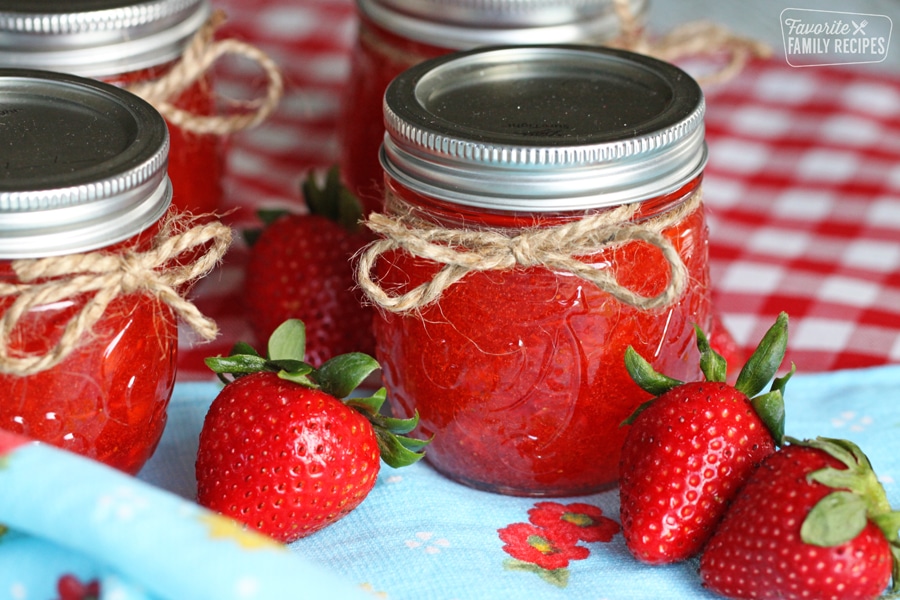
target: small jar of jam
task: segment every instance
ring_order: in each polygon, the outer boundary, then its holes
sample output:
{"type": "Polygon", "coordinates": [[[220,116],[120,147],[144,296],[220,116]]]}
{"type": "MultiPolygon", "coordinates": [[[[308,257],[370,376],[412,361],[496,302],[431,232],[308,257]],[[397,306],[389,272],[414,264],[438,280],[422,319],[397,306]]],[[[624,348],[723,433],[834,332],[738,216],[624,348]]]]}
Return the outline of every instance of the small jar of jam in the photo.
{"type": "Polygon", "coordinates": [[[176,374],[177,328],[175,313],[156,295],[140,290],[141,278],[155,275],[140,263],[140,252],[147,250],[171,204],[172,187],[166,172],[169,139],[165,121],[151,105],[118,87],[66,74],[0,68],[0,130],[4,131],[0,152],[0,326],[0,427],[101,461],[129,473],[136,473],[154,452],[166,422],[166,413],[176,374]]]}
{"type": "MultiPolygon", "coordinates": [[[[616,39],[624,28],[616,6],[618,0],[500,0],[489,2],[474,0],[357,0],[358,27],[356,41],[351,54],[351,70],[344,92],[342,111],[338,126],[341,171],[346,184],[362,201],[368,212],[382,207],[381,169],[378,160],[378,150],[384,135],[382,120],[382,99],[389,82],[402,71],[424,60],[455,51],[496,44],[603,43],[616,39]]],[[[633,23],[641,24],[647,5],[647,0],[623,0],[633,23]]]]}
{"type": "Polygon", "coordinates": [[[377,354],[391,406],[398,415],[420,414],[420,434],[434,437],[425,456],[439,472],[474,487],[510,495],[565,496],[590,493],[614,486],[625,429],[619,425],[648,397],[630,379],[623,364],[626,347],[632,346],[660,371],[685,381],[699,376],[693,325],[709,330],[711,319],[707,237],[700,183],[706,159],[703,94],[696,82],[676,66],[630,52],[579,45],[488,47],[431,59],[404,72],[391,83],[384,98],[386,134],[380,157],[385,172],[386,210],[369,216],[369,227],[380,236],[362,255],[358,281],[376,307],[377,354]]]}
{"type": "MultiPolygon", "coordinates": [[[[21,68],[63,72],[98,79],[124,87],[157,80],[168,74],[181,59],[187,45],[211,16],[209,0],[57,0],[49,2],[36,2],[32,0],[6,0],[0,8],[0,67],[21,68]]],[[[173,203],[176,208],[197,214],[211,213],[219,208],[222,200],[223,144],[220,136],[212,133],[195,133],[186,127],[170,124],[171,145],[169,173],[176,191],[173,203]]],[[[208,70],[169,103],[194,115],[210,116],[216,111],[211,78],[208,70]]]]}

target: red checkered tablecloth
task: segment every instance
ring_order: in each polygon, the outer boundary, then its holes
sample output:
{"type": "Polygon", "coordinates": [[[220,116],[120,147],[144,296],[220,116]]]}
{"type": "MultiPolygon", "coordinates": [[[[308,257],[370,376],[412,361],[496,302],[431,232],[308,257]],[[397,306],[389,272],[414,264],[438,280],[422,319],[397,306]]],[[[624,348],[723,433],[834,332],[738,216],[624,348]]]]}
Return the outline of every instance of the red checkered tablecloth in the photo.
{"type": "MultiPolygon", "coordinates": [[[[753,345],[782,309],[792,318],[789,358],[804,373],[900,362],[900,78],[879,74],[862,66],[791,68],[777,53],[773,59],[752,63],[735,80],[707,89],[707,134],[710,150],[704,196],[710,216],[712,273],[716,300],[725,322],[741,345],[753,345]]],[[[352,0],[218,0],[230,18],[222,34],[253,43],[282,65],[288,87],[278,112],[260,128],[233,136],[228,149],[227,207],[238,209],[228,217],[237,228],[252,223],[254,206],[293,205],[299,201],[299,180],[308,171],[336,163],[335,125],[342,86],[348,72],[348,52],[356,29],[352,0]]],[[[200,309],[218,321],[223,333],[213,344],[197,344],[187,331],[182,344],[181,379],[209,378],[201,357],[228,351],[234,340],[250,338],[239,307],[245,247],[238,241],[220,269],[195,288],[194,297],[200,309]]],[[[237,60],[218,65],[220,94],[241,99],[263,88],[263,75],[252,65],[237,60]]]]}

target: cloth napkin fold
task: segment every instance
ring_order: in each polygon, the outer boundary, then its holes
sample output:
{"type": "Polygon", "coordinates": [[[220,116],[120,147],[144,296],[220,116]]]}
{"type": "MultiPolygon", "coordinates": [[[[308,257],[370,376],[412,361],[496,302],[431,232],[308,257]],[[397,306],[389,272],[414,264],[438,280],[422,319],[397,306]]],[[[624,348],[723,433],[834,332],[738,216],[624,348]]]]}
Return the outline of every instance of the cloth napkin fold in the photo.
{"type": "Polygon", "coordinates": [[[85,588],[98,581],[102,600],[194,600],[371,598],[354,585],[269,538],[248,531],[233,521],[213,513],[180,496],[90,460],[0,431],[0,521],[11,530],[0,538],[0,598],[49,600],[59,598],[58,583],[63,578],[85,588]]]}
{"type": "MultiPolygon", "coordinates": [[[[293,551],[388,600],[472,600],[519,600],[523,598],[605,600],[700,600],[716,598],[701,588],[695,560],[662,568],[639,564],[629,555],[620,534],[608,541],[579,541],[566,565],[557,571],[521,559],[521,553],[503,541],[546,513],[573,504],[586,504],[601,510],[603,516],[618,522],[618,493],[614,490],[578,498],[516,498],[474,490],[444,478],[423,461],[410,467],[395,470],[383,465],[377,484],[365,501],[350,515],[326,529],[290,545],[293,551]]],[[[853,440],[867,453],[894,506],[900,509],[900,365],[794,376],[786,387],[787,434],[800,438],[827,436],[853,440]]],[[[193,463],[203,415],[219,388],[217,383],[179,384],[170,412],[170,421],[160,448],[139,477],[192,499],[194,492],[193,463]]]]}
{"type": "MultiPolygon", "coordinates": [[[[178,383],[170,407],[169,422],[158,451],[136,479],[46,446],[21,443],[21,439],[0,435],[0,521],[13,529],[0,539],[0,598],[56,600],[55,583],[66,573],[83,583],[99,580],[104,600],[189,600],[245,598],[381,598],[387,600],[549,599],[638,600],[715,598],[701,588],[695,560],[665,567],[642,566],[630,557],[620,534],[579,541],[553,566],[523,554],[516,540],[524,532],[541,530],[542,518],[562,508],[589,512],[605,527],[618,521],[618,496],[615,490],[576,498],[515,498],[474,490],[444,478],[424,462],[398,470],[383,466],[375,488],[355,511],[330,527],[290,545],[288,552],[269,546],[252,547],[257,538],[195,505],[194,457],[205,411],[221,387],[217,382],[178,383]]],[[[787,387],[787,433],[798,438],[825,436],[853,439],[868,455],[894,506],[900,508],[900,365],[794,376],[787,387]]]]}

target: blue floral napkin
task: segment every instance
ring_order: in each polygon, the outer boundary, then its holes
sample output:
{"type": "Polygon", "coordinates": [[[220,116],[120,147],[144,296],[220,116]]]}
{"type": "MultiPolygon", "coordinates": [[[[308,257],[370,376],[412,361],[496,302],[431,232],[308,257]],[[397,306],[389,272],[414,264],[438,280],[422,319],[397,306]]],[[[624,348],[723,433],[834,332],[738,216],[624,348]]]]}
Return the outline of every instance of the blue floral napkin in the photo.
{"type": "Polygon", "coordinates": [[[98,597],[104,600],[231,600],[307,598],[365,598],[361,589],[267,537],[252,533],[231,520],[212,513],[183,498],[90,460],[0,431],[0,521],[10,529],[0,537],[0,598],[15,600],[86,600],[98,597]]]}
{"type": "MultiPolygon", "coordinates": [[[[665,567],[644,566],[631,559],[618,532],[618,497],[615,490],[577,498],[514,498],[473,490],[445,479],[423,462],[397,471],[384,466],[374,490],[358,509],[329,528],[290,545],[289,552],[245,540],[256,540],[224,519],[213,517],[192,503],[196,487],[192,468],[203,415],[220,388],[218,383],[179,383],[172,401],[169,424],[157,453],[136,480],[44,446],[26,445],[5,454],[0,440],[0,521],[12,525],[13,531],[0,539],[0,598],[55,600],[58,579],[66,574],[85,586],[96,579],[105,599],[177,600],[245,598],[378,598],[393,600],[428,598],[438,600],[553,598],[608,600],[714,598],[700,587],[696,560],[665,567]],[[597,526],[577,531],[562,531],[553,515],[563,509],[591,515],[597,526]],[[561,551],[550,560],[524,542],[531,533],[559,542],[561,551]]],[[[793,377],[787,389],[787,434],[800,438],[820,435],[852,439],[868,454],[895,507],[900,507],[900,365],[793,377]]]]}

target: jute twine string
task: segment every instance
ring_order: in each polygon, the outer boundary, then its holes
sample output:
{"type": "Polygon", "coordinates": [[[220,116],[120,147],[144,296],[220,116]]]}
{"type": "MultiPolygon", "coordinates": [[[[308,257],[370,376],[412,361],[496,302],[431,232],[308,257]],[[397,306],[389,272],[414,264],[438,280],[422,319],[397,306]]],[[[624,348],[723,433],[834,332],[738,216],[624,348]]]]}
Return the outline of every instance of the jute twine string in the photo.
{"type": "Polygon", "coordinates": [[[171,123],[185,130],[200,134],[225,135],[256,126],[266,119],[277,108],[284,91],[283,77],[277,64],[266,54],[254,46],[234,39],[214,40],[215,31],[226,21],[225,13],[217,9],[195,35],[182,57],[169,72],[157,80],[131,85],[127,89],[149,102],[171,123]],[[266,94],[263,98],[247,103],[252,111],[225,115],[198,115],[175,106],[173,102],[185,90],[208,71],[217,60],[227,54],[242,56],[258,64],[264,71],[268,80],[266,94]]]}
{"type": "Polygon", "coordinates": [[[667,307],[681,296],[688,278],[686,267],[674,246],[661,232],[678,223],[700,207],[702,197],[699,189],[677,207],[652,218],[637,222],[631,221],[639,207],[635,204],[624,205],[574,221],[551,227],[533,227],[509,233],[496,230],[464,230],[439,227],[408,214],[393,216],[377,213],[369,215],[366,225],[383,238],[373,242],[360,253],[356,281],[375,307],[395,313],[417,312],[439,299],[446,290],[472,272],[541,266],[552,270],[571,273],[595,285],[621,302],[645,310],[667,307]],[[669,277],[665,289],[655,296],[643,296],[620,284],[610,269],[598,269],[578,259],[632,241],[641,241],[659,248],[669,268],[669,277]],[[377,260],[385,253],[397,250],[443,265],[431,280],[401,294],[392,295],[371,277],[377,260]]]}
{"type": "Polygon", "coordinates": [[[0,283],[0,298],[15,298],[0,320],[0,373],[22,376],[30,375],[52,368],[64,360],[90,332],[115,298],[132,293],[151,294],[170,307],[188,325],[204,339],[211,340],[219,333],[215,322],[202,314],[196,306],[179,293],[179,288],[205,275],[220,262],[231,242],[232,230],[218,221],[187,228],[190,219],[174,217],[163,226],[148,250],[127,249],[121,252],[100,251],[37,259],[14,260],[12,267],[20,283],[0,283]],[[82,308],[65,326],[58,343],[44,355],[14,355],[10,347],[13,332],[26,313],[39,306],[83,296],[88,296],[82,308]],[[194,259],[185,265],[176,261],[183,256],[190,256],[194,259]]]}
{"type": "Polygon", "coordinates": [[[707,85],[724,82],[738,74],[753,57],[765,58],[771,55],[771,47],[761,42],[736,35],[723,26],[707,21],[692,21],[679,26],[658,39],[651,39],[631,9],[630,0],[614,0],[615,11],[621,22],[622,30],[619,39],[608,45],[655,57],[668,62],[673,62],[690,57],[723,55],[726,59],[724,65],[708,74],[696,76],[698,83],[707,85]]]}
{"type": "MultiPolygon", "coordinates": [[[[620,32],[614,40],[602,41],[602,45],[628,50],[670,62],[692,57],[707,57],[724,56],[724,64],[707,74],[695,76],[701,85],[709,85],[726,81],[737,75],[753,57],[765,58],[771,55],[771,48],[764,43],[737,35],[724,26],[708,21],[692,21],[679,26],[657,39],[651,38],[638,17],[631,9],[631,0],[613,0],[613,6],[620,23],[620,32]]],[[[425,60],[428,56],[404,51],[395,51],[364,28],[359,31],[364,44],[375,47],[392,61],[407,65],[412,65],[425,60]]]]}

